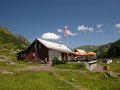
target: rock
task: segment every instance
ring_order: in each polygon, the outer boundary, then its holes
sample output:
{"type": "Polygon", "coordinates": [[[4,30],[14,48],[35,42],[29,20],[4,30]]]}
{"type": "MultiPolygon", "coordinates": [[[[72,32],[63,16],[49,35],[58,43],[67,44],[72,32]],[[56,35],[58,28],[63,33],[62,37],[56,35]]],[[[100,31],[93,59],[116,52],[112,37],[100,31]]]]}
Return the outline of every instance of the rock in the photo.
{"type": "Polygon", "coordinates": [[[107,71],[104,77],[116,77],[118,76],[114,73],[112,72],[114,71],[107,71]]]}
{"type": "Polygon", "coordinates": [[[116,61],[117,64],[120,63],[120,61],[116,61]]]}
{"type": "Polygon", "coordinates": [[[17,63],[13,62],[10,62],[11,65],[15,65],[17,63]]]}
{"type": "Polygon", "coordinates": [[[71,82],[75,82],[75,80],[76,79],[72,78],[68,81],[71,82]]]}
{"type": "Polygon", "coordinates": [[[108,78],[108,76],[106,75],[103,76],[106,78],[108,78]]]}
{"type": "Polygon", "coordinates": [[[8,74],[13,75],[13,72],[11,72],[4,70],[0,70],[0,72],[4,74],[8,74]]]}

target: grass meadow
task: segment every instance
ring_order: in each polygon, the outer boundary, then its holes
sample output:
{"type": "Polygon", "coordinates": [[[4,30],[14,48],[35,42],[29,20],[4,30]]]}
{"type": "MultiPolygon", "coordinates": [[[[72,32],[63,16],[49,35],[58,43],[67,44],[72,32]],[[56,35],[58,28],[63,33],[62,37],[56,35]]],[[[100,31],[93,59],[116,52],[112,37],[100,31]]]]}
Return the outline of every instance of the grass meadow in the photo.
{"type": "Polygon", "coordinates": [[[66,64],[60,64],[53,66],[56,68],[65,69],[78,70],[86,70],[85,66],[83,65],[81,68],[79,64],[80,63],[74,62],[70,62],[66,64]]]}
{"type": "MultiPolygon", "coordinates": [[[[104,77],[106,71],[100,72],[93,71],[91,72],[87,70],[83,69],[85,68],[81,69],[78,65],[79,64],[73,63],[71,63],[64,65],[53,66],[58,68],[61,70],[49,71],[18,71],[14,69],[21,68],[28,66],[38,66],[42,64],[29,63],[23,62],[16,62],[16,64],[14,65],[10,65],[6,63],[0,62],[0,90],[120,90],[120,68],[119,70],[120,64],[118,63],[116,63],[110,64],[112,68],[111,68],[117,75],[118,73],[117,77],[104,77]],[[2,73],[1,70],[6,70],[13,73],[14,74],[6,73],[2,73]],[[76,71],[79,70],[81,71],[76,71]],[[63,69],[60,69],[61,68],[63,69]],[[84,72],[81,72],[82,71],[84,72]]],[[[99,65],[105,65],[103,64],[99,63],[101,64],[99,65]]]]}

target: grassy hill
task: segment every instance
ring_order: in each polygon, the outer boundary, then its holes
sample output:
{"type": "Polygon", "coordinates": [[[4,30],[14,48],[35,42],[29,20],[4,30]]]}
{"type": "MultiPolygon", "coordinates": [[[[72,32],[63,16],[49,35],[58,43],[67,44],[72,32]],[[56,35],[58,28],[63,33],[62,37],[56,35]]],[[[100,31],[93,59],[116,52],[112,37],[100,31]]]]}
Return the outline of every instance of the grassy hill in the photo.
{"type": "Polygon", "coordinates": [[[94,51],[97,53],[97,57],[100,58],[119,58],[120,56],[120,39],[116,41],[115,42],[106,44],[101,46],[97,49],[94,51]]]}
{"type": "Polygon", "coordinates": [[[91,45],[86,45],[75,48],[76,49],[81,49],[86,51],[87,52],[92,51],[96,52],[97,56],[97,58],[119,58],[120,56],[120,39],[112,43],[110,43],[103,45],[99,46],[91,45]]]}
{"type": "Polygon", "coordinates": [[[86,51],[87,52],[94,51],[100,46],[90,45],[83,45],[85,46],[81,46],[74,49],[81,49],[86,51]]]}
{"type": "MultiPolygon", "coordinates": [[[[115,76],[111,77],[105,77],[107,71],[95,71],[91,72],[87,70],[82,70],[77,68],[71,67],[71,65],[73,66],[73,64],[78,66],[78,63],[72,63],[68,65],[64,64],[66,65],[59,66],[59,68],[58,70],[48,71],[41,71],[37,68],[44,67],[45,65],[40,66],[40,64],[36,66],[26,66],[26,64],[23,64],[24,62],[20,63],[18,64],[17,62],[14,66],[9,64],[2,66],[4,67],[3,70],[0,70],[0,90],[120,90],[120,70],[119,65],[120,63],[114,63],[110,64],[112,70],[115,76]],[[24,70],[25,68],[29,70],[24,70]],[[22,64],[22,67],[21,68],[21,64],[22,64]],[[70,69],[74,68],[73,69],[73,70],[70,69]],[[24,65],[25,65],[24,67],[23,66],[24,65]]],[[[101,65],[109,65],[107,64],[103,64],[101,61],[101,65]]],[[[46,67],[48,67],[47,64],[46,67]]],[[[31,63],[34,64],[36,63],[31,63]]],[[[0,69],[2,69],[1,67],[0,69]]]]}
{"type": "Polygon", "coordinates": [[[107,53],[110,47],[110,45],[113,43],[107,43],[109,44],[102,45],[94,51],[97,53],[97,57],[100,58],[106,58],[107,57],[107,53]]]}
{"type": "Polygon", "coordinates": [[[25,49],[29,44],[29,43],[22,35],[14,34],[9,30],[2,26],[0,26],[0,61],[1,61],[15,60],[17,58],[15,56],[17,55],[15,54],[21,50],[25,49]]]}
{"type": "Polygon", "coordinates": [[[115,58],[113,57],[120,58],[120,39],[111,44],[109,49],[107,53],[108,57],[111,58],[115,58]]]}

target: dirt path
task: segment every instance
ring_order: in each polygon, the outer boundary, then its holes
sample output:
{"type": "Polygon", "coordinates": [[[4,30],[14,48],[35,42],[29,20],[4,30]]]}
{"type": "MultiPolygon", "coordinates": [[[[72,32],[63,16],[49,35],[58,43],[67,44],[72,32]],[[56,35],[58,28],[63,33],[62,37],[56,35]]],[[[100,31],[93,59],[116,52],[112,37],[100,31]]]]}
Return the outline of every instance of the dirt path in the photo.
{"type": "Polygon", "coordinates": [[[65,69],[55,68],[52,66],[50,65],[52,64],[44,64],[40,66],[29,66],[22,68],[18,69],[14,69],[20,71],[54,71],[58,70],[68,72],[78,72],[83,74],[89,71],[81,70],[75,70],[65,69]]]}
{"type": "Polygon", "coordinates": [[[53,71],[58,69],[53,67],[52,68],[51,64],[44,64],[40,66],[28,66],[24,68],[16,69],[14,70],[19,70],[22,71],[20,70],[25,71],[53,71]]]}

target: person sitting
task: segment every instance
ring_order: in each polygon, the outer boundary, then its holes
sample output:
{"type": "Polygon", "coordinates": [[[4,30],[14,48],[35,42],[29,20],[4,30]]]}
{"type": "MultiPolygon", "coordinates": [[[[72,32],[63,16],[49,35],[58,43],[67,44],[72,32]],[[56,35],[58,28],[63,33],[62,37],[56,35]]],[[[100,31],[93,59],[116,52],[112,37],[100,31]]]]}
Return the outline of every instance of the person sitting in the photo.
{"type": "Polygon", "coordinates": [[[45,58],[45,64],[47,64],[47,58],[45,58]]]}

